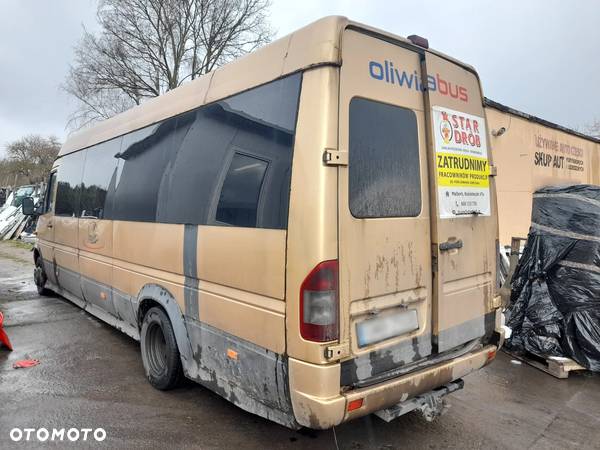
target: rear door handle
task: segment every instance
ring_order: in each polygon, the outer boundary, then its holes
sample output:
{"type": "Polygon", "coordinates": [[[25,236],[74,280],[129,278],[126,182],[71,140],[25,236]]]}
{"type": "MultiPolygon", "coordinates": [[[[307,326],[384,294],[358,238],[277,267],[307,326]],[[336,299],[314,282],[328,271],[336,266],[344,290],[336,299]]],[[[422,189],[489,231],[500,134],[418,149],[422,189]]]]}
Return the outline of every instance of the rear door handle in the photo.
{"type": "Polygon", "coordinates": [[[454,249],[459,249],[463,247],[463,243],[462,239],[458,239],[458,240],[447,241],[439,244],[439,250],[442,251],[446,251],[454,249]]]}

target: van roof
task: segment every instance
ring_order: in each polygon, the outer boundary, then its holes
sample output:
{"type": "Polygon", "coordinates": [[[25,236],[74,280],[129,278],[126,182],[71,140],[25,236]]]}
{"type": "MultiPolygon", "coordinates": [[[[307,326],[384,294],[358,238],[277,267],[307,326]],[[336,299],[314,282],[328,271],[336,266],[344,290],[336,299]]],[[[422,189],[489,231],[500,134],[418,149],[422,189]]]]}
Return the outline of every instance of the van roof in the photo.
{"type": "MultiPolygon", "coordinates": [[[[341,40],[344,29],[352,28],[423,51],[407,39],[366,25],[353,22],[342,16],[328,16],[312,23],[259,49],[218,68],[160,96],[143,102],[142,104],[69,136],[59,152],[59,157],[111,139],[193,109],[295,72],[322,65],[341,65],[341,40]]],[[[438,52],[428,49],[427,51],[434,53],[475,73],[472,67],[438,52]]]]}

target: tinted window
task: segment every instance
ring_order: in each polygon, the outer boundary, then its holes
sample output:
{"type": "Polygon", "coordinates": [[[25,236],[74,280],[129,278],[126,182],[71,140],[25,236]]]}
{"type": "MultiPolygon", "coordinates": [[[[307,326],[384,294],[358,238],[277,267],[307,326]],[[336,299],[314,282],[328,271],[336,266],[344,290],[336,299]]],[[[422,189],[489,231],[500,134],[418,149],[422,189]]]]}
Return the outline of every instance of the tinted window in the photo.
{"type": "Polygon", "coordinates": [[[172,118],[158,124],[150,126],[124,136],[120,152],[118,156],[118,163],[113,210],[113,218],[117,220],[144,221],[156,221],[158,196],[161,188],[168,189],[169,173],[168,168],[170,159],[174,158],[181,141],[181,135],[176,128],[177,118],[172,118]]]}
{"type": "Polygon", "coordinates": [[[177,128],[185,132],[179,150],[173,154],[165,168],[163,187],[160,193],[158,205],[157,218],[158,222],[200,224],[204,224],[208,222],[210,207],[216,194],[216,187],[219,175],[227,160],[227,150],[236,131],[225,122],[214,117],[212,110],[217,106],[209,106],[178,117],[177,128]]]}
{"type": "Polygon", "coordinates": [[[109,189],[113,192],[116,179],[117,159],[116,157],[120,150],[121,138],[117,138],[107,142],[99,144],[88,149],[85,160],[83,175],[80,206],[81,217],[91,217],[101,219],[111,217],[110,206],[107,211],[107,196],[109,189]]]}
{"type": "Polygon", "coordinates": [[[350,105],[349,168],[349,198],[351,214],[359,218],[384,217],[398,217],[417,216],[421,209],[421,196],[419,154],[417,121],[415,113],[411,110],[359,98],[354,98],[350,105]]]}
{"type": "Polygon", "coordinates": [[[225,181],[236,152],[264,161],[269,165],[260,194],[261,209],[256,210],[252,225],[246,220],[243,226],[255,226],[265,228],[285,228],[287,224],[292,153],[301,77],[299,73],[201,108],[178,117],[176,127],[181,136],[179,149],[171,153],[165,165],[161,188],[158,198],[157,220],[161,222],[203,224],[233,223],[224,220],[225,209],[219,204],[223,194],[229,203],[232,199],[233,192],[222,194],[221,190],[232,186],[225,181]]]}
{"type": "Polygon", "coordinates": [[[44,200],[44,211],[49,212],[53,210],[55,201],[54,190],[55,185],[57,176],[57,172],[52,172],[50,176],[47,184],[46,189],[44,200]]]}
{"type": "Polygon", "coordinates": [[[219,222],[231,225],[245,227],[256,227],[261,189],[268,166],[268,162],[237,153],[233,157],[226,177],[221,192],[215,219],[219,222]]]}
{"type": "Polygon", "coordinates": [[[57,192],[55,214],[65,216],[79,216],[79,206],[84,159],[85,155],[85,151],[79,151],[60,158],[57,179],[57,192]]]}
{"type": "Polygon", "coordinates": [[[125,135],[118,151],[117,144],[112,149],[103,144],[90,148],[90,164],[86,164],[85,187],[81,208],[89,215],[118,220],[197,224],[230,224],[268,228],[286,228],[287,222],[293,142],[301,80],[301,74],[295,74],[125,135]],[[240,192],[239,187],[253,180],[236,177],[237,172],[232,172],[244,154],[246,158],[254,158],[266,166],[260,183],[251,194],[257,197],[250,200],[247,192],[240,192]],[[113,160],[117,161],[116,172],[113,160]]]}

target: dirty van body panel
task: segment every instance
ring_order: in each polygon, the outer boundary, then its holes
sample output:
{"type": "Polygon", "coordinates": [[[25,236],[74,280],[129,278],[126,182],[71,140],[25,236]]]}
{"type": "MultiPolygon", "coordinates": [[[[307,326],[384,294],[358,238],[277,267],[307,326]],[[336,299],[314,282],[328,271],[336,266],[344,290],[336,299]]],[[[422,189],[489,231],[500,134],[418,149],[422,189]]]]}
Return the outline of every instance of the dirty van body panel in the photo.
{"type": "Polygon", "coordinates": [[[44,212],[38,218],[36,228],[36,247],[42,260],[47,279],[51,284],[56,284],[57,282],[54,264],[54,206],[56,191],[56,169],[54,168],[50,175],[47,189],[44,200],[44,212]]]}
{"type": "Polygon", "coordinates": [[[54,243],[54,268],[57,280],[57,284],[63,289],[69,292],[79,299],[83,298],[80,279],[77,242],[78,238],[78,219],[74,217],[55,216],[54,221],[55,238],[54,243]]]}
{"type": "MultiPolygon", "coordinates": [[[[495,347],[468,337],[482,334],[479,319],[483,318],[483,333],[490,334],[490,323],[498,327],[498,315],[459,316],[454,322],[446,320],[437,298],[439,264],[453,265],[431,247],[440,243],[436,191],[431,183],[434,160],[428,146],[429,98],[423,94],[424,52],[402,39],[402,45],[351,29],[346,18],[325,19],[180,88],[69,139],[59,154],[59,190],[75,204],[62,204],[53,217],[52,264],[57,278],[50,287],[106,322],[139,340],[143,315],[153,307],[162,307],[171,321],[185,375],[246,410],[289,427],[327,428],[439,387],[487,364],[495,347]],[[339,339],[322,342],[302,335],[300,292],[308,275],[323,262],[339,264],[339,287],[331,297],[339,301],[339,339]],[[83,161],[95,151],[102,183],[86,181],[83,161]],[[342,159],[339,165],[325,163],[323,156],[331,150],[342,159]],[[348,401],[364,398],[363,407],[348,412],[348,401]],[[100,202],[99,208],[80,208],[80,201],[100,202]],[[439,343],[458,342],[452,349],[441,353],[439,343]],[[92,187],[102,187],[106,196],[92,197],[92,187]],[[341,43],[347,51],[342,67],[341,43]]],[[[450,279],[456,292],[473,291],[472,281],[486,281],[486,270],[467,262],[465,271],[450,279]]],[[[456,296],[462,302],[472,298],[480,306],[480,297],[456,296]]],[[[454,254],[460,247],[443,249],[454,254]]]]}
{"type": "Polygon", "coordinates": [[[83,296],[87,302],[113,316],[120,317],[115,308],[112,289],[107,287],[112,286],[112,273],[113,269],[112,258],[112,221],[89,218],[79,218],[79,262],[81,278],[81,284],[83,296]]]}
{"type": "Polygon", "coordinates": [[[348,152],[348,165],[339,165],[339,239],[341,322],[346,321],[340,340],[348,342],[351,358],[341,361],[341,386],[363,385],[402,373],[402,367],[446,354],[476,339],[487,342],[493,333],[496,313],[491,313],[495,267],[497,224],[493,183],[489,176],[491,159],[487,145],[487,130],[478,78],[473,72],[437,55],[406,45],[398,45],[349,29],[344,34],[345,55],[340,77],[339,150],[348,152]],[[367,334],[378,327],[392,329],[387,332],[372,331],[370,343],[367,334]],[[410,322],[408,315],[416,313],[417,319],[410,322]]]}
{"type": "Polygon", "coordinates": [[[486,314],[492,310],[496,266],[497,218],[494,179],[490,177],[492,161],[482,97],[478,77],[474,73],[431,53],[426,53],[422,62],[432,86],[427,90],[425,97],[430,109],[429,160],[433,162],[430,174],[430,184],[432,228],[432,253],[434,261],[434,279],[433,326],[434,344],[438,352],[446,351],[468,341],[485,335],[486,314]]]}
{"type": "Polygon", "coordinates": [[[288,374],[288,363],[286,357],[196,320],[187,317],[186,326],[192,348],[193,361],[183,369],[187,377],[200,383],[245,410],[291,428],[300,428],[294,417],[289,391],[288,374]]]}
{"type": "Polygon", "coordinates": [[[179,116],[94,146],[66,154],[58,159],[59,209],[53,220],[60,223],[54,237],[58,282],[49,286],[103,321],[139,340],[145,313],[158,305],[166,312],[173,327],[185,375],[205,385],[241,408],[292,428],[297,428],[290,400],[286,351],[285,312],[286,250],[289,189],[298,105],[303,74],[295,73],[179,116]]]}
{"type": "Polygon", "coordinates": [[[339,237],[341,334],[340,339],[348,343],[352,358],[342,363],[342,383],[346,385],[375,376],[396,367],[428,357],[432,351],[432,291],[430,218],[426,129],[423,95],[420,89],[421,75],[419,53],[366,35],[355,30],[345,30],[343,41],[345,55],[340,77],[339,124],[339,150],[348,151],[348,166],[339,166],[339,237]]]}

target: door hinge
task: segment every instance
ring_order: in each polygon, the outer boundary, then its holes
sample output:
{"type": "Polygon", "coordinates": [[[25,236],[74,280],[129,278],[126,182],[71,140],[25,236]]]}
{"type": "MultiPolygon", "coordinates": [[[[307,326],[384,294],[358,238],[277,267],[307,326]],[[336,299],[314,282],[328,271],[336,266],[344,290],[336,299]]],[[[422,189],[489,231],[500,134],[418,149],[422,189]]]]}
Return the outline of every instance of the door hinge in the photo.
{"type": "Polygon", "coordinates": [[[490,165],[490,171],[489,175],[490,177],[494,177],[497,176],[497,166],[493,165],[490,165]]]}
{"type": "Polygon", "coordinates": [[[339,166],[348,166],[348,151],[341,151],[333,149],[326,148],[323,154],[323,162],[328,165],[339,166]]]}
{"type": "Polygon", "coordinates": [[[329,360],[334,359],[341,359],[349,354],[349,343],[341,343],[341,344],[329,346],[325,348],[325,358],[329,360]]]}

